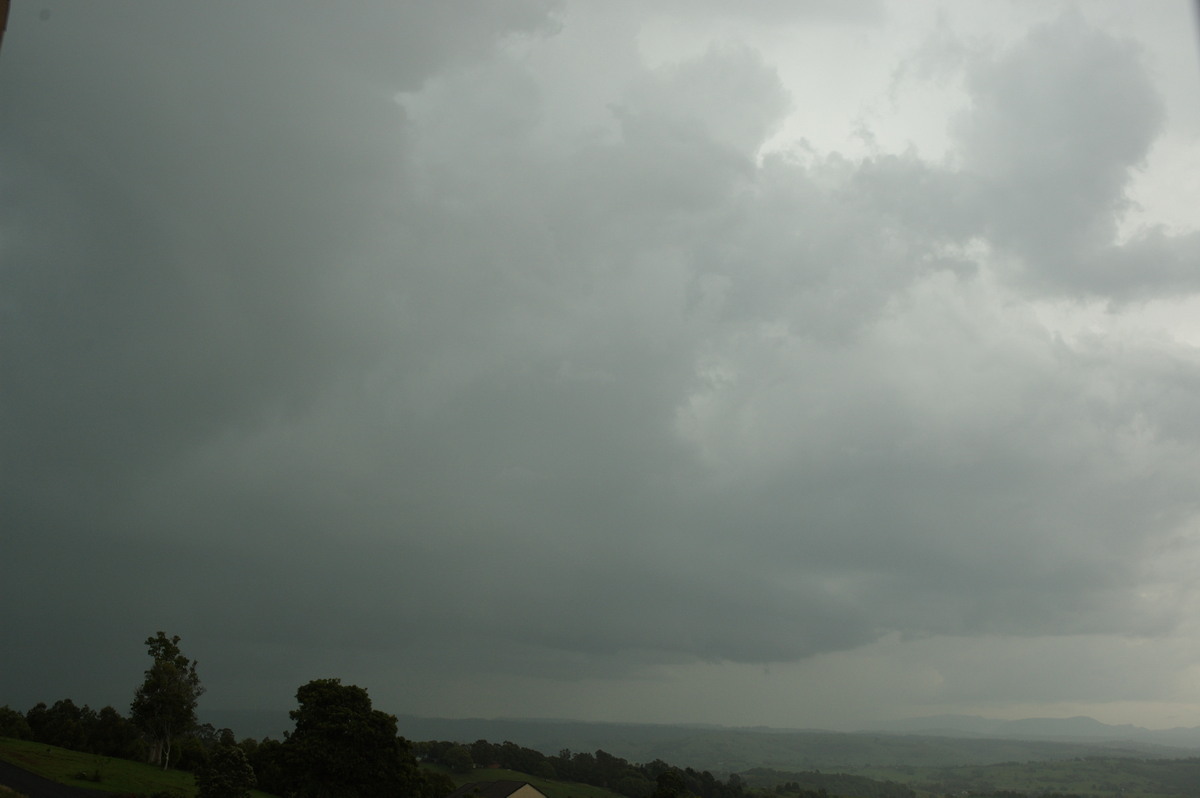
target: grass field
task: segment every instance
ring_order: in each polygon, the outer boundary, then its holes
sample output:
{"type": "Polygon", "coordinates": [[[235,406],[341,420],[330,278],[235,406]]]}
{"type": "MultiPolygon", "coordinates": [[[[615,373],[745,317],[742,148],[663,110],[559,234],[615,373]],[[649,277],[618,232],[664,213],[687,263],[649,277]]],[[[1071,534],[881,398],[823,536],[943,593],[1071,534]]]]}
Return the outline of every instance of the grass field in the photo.
{"type": "MultiPolygon", "coordinates": [[[[193,798],[196,792],[193,774],[177,770],[163,770],[151,765],[74,751],[29,741],[0,738],[0,759],[49,779],[72,786],[118,793],[149,795],[156,793],[169,793],[184,798],[193,798]]],[[[271,798],[264,792],[252,791],[253,798],[271,798]]],[[[0,798],[8,798],[1,793],[0,798]]]]}

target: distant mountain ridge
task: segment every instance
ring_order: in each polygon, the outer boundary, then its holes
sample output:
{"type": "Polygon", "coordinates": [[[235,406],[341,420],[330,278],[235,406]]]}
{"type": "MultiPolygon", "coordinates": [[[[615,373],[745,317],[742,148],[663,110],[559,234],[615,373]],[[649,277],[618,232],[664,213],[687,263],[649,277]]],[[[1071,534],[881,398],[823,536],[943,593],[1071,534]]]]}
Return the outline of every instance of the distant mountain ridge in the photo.
{"type": "Polygon", "coordinates": [[[1091,719],[1030,719],[1026,721],[1005,721],[949,716],[886,724],[892,728],[846,733],[824,731],[700,726],[600,723],[553,720],[485,719],[433,719],[399,715],[399,732],[411,739],[440,739],[471,742],[477,739],[512,742],[550,754],[563,748],[590,753],[598,749],[635,762],[662,761],[723,774],[757,768],[859,772],[872,765],[952,766],[1097,757],[1155,758],[1185,758],[1200,754],[1200,729],[1182,730],[1173,735],[1129,727],[1111,727],[1091,719]],[[904,729],[905,723],[914,723],[917,730],[904,729]]]}
{"type": "Polygon", "coordinates": [[[961,737],[983,737],[1001,739],[1056,740],[1075,742],[1116,741],[1145,743],[1183,748],[1200,748],[1200,727],[1181,727],[1159,730],[1152,730],[1130,724],[1110,725],[1086,716],[1063,718],[1028,718],[1016,720],[1001,720],[969,715],[945,715],[902,719],[875,724],[869,730],[890,733],[961,737]]]}

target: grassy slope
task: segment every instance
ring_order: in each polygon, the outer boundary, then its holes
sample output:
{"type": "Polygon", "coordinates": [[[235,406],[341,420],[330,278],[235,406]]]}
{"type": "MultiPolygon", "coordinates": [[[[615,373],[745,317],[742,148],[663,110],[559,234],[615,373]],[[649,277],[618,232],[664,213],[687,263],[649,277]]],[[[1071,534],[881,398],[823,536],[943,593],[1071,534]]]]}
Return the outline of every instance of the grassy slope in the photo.
{"type": "MultiPolygon", "coordinates": [[[[118,793],[130,793],[147,795],[159,792],[173,793],[181,798],[192,798],[196,792],[193,775],[185,771],[161,769],[152,765],[69,750],[44,744],[0,737],[0,759],[49,779],[72,786],[118,793]],[[99,773],[99,781],[80,777],[99,773]]],[[[252,798],[270,798],[265,792],[253,791],[252,798]]]]}

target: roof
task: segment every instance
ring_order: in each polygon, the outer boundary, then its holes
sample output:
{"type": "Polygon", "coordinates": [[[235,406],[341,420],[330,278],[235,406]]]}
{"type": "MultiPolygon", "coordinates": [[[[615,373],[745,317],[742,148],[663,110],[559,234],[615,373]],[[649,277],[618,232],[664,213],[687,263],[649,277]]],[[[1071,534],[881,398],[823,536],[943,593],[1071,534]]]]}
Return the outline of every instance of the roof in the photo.
{"type": "Polygon", "coordinates": [[[476,795],[480,798],[506,798],[523,787],[529,787],[540,795],[536,788],[526,782],[511,780],[498,780],[494,781],[475,782],[464,784],[451,793],[447,798],[469,798],[476,795]]]}

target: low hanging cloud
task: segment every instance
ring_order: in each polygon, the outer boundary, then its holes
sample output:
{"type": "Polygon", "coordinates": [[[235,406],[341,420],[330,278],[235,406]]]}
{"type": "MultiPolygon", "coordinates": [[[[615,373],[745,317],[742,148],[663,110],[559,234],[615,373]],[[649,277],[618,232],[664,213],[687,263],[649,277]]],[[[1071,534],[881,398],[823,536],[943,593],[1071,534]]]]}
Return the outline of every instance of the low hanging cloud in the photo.
{"type": "MultiPolygon", "coordinates": [[[[526,2],[484,14],[451,5],[365,4],[362,17],[331,14],[320,5],[73,8],[54,15],[21,50],[15,24],[0,71],[4,282],[0,411],[9,538],[2,583],[37,569],[53,587],[31,613],[41,629],[69,627],[96,644],[161,626],[248,654],[245,680],[303,677],[301,660],[337,668],[347,650],[427,672],[476,668],[567,678],[626,675],[663,662],[783,662],[863,646],[889,635],[1161,635],[1178,620],[1179,591],[1147,590],[1149,571],[1195,515],[1196,429],[1186,409],[1200,366],[1192,349],[1155,340],[1062,339],[1030,303],[1047,298],[1121,300],[1195,289],[1185,264],[1195,239],[1156,231],[1120,244],[1115,235],[1131,178],[1163,127],[1163,107],[1137,51],[1068,12],[1002,52],[963,61],[970,105],[953,121],[957,158],[932,164],[911,153],[860,158],[792,150],[758,154],[794,106],[774,67],[748,46],[722,46],[662,67],[622,61],[628,79],[612,93],[557,106],[555,37],[572,35],[573,8],[526,2]],[[88,630],[73,620],[83,596],[104,594],[112,609],[88,630]],[[477,645],[497,652],[487,663],[463,664],[477,645]]],[[[8,638],[55,649],[44,633],[7,618],[8,638]]]]}

